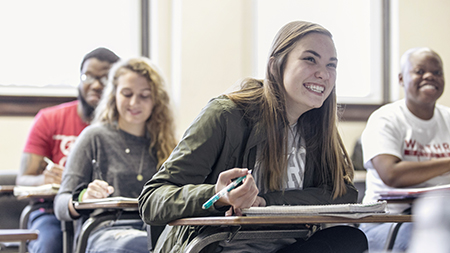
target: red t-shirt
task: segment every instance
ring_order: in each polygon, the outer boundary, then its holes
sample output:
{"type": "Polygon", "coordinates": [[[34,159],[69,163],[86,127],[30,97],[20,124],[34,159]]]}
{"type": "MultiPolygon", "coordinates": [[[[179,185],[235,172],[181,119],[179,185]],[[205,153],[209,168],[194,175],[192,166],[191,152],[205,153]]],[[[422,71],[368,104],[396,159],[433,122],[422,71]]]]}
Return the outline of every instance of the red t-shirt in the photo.
{"type": "Polygon", "coordinates": [[[31,153],[48,157],[54,162],[63,166],[64,166],[71,147],[80,133],[88,124],[82,121],[77,112],[78,101],[73,101],[40,110],[36,116],[24,148],[24,152],[31,153]]]}

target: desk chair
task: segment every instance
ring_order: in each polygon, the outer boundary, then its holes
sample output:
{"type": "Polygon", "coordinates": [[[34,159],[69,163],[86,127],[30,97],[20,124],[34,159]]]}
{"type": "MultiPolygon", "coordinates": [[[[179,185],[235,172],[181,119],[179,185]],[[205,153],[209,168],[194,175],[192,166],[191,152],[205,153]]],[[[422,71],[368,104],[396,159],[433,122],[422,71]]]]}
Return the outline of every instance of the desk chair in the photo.
{"type": "Polygon", "coordinates": [[[104,223],[113,221],[122,220],[141,220],[141,219],[137,210],[133,210],[129,211],[121,209],[113,210],[102,212],[100,214],[92,216],[84,222],[76,244],[75,253],[84,253],[86,250],[88,240],[91,233],[96,229],[102,226],[104,223]]]}
{"type": "MultiPolygon", "coordinates": [[[[28,203],[28,200],[19,200],[14,196],[13,191],[17,175],[17,170],[1,170],[0,175],[0,229],[10,229],[15,230],[20,228],[20,215],[21,211],[25,208],[28,203]]],[[[17,252],[20,244],[19,240],[12,242],[7,242],[0,245],[0,251],[4,252],[11,251],[17,252]]]]}
{"type": "MultiPolygon", "coordinates": [[[[364,168],[363,157],[361,138],[359,137],[355,143],[353,151],[351,155],[352,162],[354,166],[355,172],[354,180],[354,184],[358,191],[358,203],[361,203],[364,196],[366,187],[365,183],[366,169],[364,168]]],[[[396,239],[396,237],[400,228],[403,223],[399,222],[400,223],[393,223],[387,237],[388,238],[385,245],[385,251],[392,250],[396,239]]]]}
{"type": "Polygon", "coordinates": [[[270,239],[293,238],[307,238],[311,234],[314,229],[300,226],[293,227],[291,226],[281,227],[277,230],[274,230],[273,227],[269,229],[262,227],[251,225],[253,226],[241,226],[219,227],[207,227],[196,237],[190,242],[185,251],[185,253],[192,253],[199,252],[204,249],[209,245],[225,240],[228,242],[235,239],[270,239]]]}
{"type": "MultiPolygon", "coordinates": [[[[28,205],[23,209],[20,215],[20,219],[19,228],[22,229],[27,229],[30,214],[34,211],[41,208],[52,209],[53,207],[53,200],[56,194],[51,194],[47,195],[29,195],[17,196],[17,199],[24,200],[28,201],[28,205]]],[[[19,248],[19,253],[27,253],[27,241],[21,241],[19,248]]]]}
{"type": "MultiPolygon", "coordinates": [[[[0,229],[0,242],[26,242],[30,240],[34,240],[38,238],[39,231],[35,231],[26,229],[0,229]]],[[[17,249],[13,249],[5,245],[0,243],[0,251],[5,252],[17,252],[17,249]]]]}
{"type": "MultiPolygon", "coordinates": [[[[106,223],[119,220],[137,220],[141,221],[138,210],[138,205],[137,198],[131,201],[127,200],[121,200],[105,202],[97,202],[80,205],[75,204],[75,209],[79,209],[101,211],[93,214],[83,223],[81,231],[76,242],[73,240],[73,230],[71,230],[63,231],[63,237],[68,239],[64,239],[64,247],[65,253],[69,253],[72,252],[72,245],[69,245],[68,242],[75,242],[76,244],[74,249],[76,253],[84,253],[86,250],[87,244],[89,237],[92,232],[106,223]],[[72,236],[72,241],[70,239],[72,236]],[[69,233],[72,231],[72,234],[69,233]]],[[[151,247],[156,244],[156,241],[163,229],[163,227],[152,227],[147,229],[147,230],[151,236],[151,240],[149,242],[149,246],[151,247]]]]}
{"type": "Polygon", "coordinates": [[[209,245],[223,240],[244,239],[253,239],[257,238],[261,239],[270,238],[301,238],[307,236],[312,232],[323,224],[356,223],[377,223],[384,222],[395,223],[412,222],[412,215],[394,215],[384,214],[382,215],[375,215],[359,218],[348,218],[336,216],[319,216],[307,215],[285,216],[240,216],[218,217],[206,217],[184,218],[170,222],[169,225],[174,226],[188,225],[191,226],[201,226],[199,233],[188,245],[185,252],[199,252],[209,245]],[[310,223],[310,226],[304,226],[310,223]]]}
{"type": "Polygon", "coordinates": [[[17,170],[0,170],[0,225],[0,229],[19,229],[20,214],[24,207],[28,204],[28,200],[18,200],[13,194],[13,188],[16,184],[17,170]]]}

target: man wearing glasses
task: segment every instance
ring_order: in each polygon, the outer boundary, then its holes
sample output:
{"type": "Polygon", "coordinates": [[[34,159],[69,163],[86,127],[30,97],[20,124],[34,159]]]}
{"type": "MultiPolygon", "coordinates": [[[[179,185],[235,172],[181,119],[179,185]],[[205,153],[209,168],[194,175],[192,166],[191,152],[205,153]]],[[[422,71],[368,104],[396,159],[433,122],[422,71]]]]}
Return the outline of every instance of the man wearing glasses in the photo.
{"type": "MultiPolygon", "coordinates": [[[[60,184],[63,170],[70,149],[79,134],[91,122],[95,108],[100,100],[103,89],[108,80],[108,74],[112,64],[118,61],[119,57],[109,49],[103,48],[97,48],[84,56],[81,65],[80,83],[78,89],[78,100],[43,109],[36,115],[25,145],[21,160],[20,170],[16,180],[17,185],[37,186],[45,184],[60,184]],[[45,162],[44,157],[48,158],[53,162],[45,162]]],[[[36,229],[40,231],[38,239],[30,242],[27,249],[32,253],[39,252],[63,252],[62,245],[62,234],[60,224],[53,213],[51,202],[46,210],[38,209],[30,214],[28,225],[28,229],[36,229]]]]}

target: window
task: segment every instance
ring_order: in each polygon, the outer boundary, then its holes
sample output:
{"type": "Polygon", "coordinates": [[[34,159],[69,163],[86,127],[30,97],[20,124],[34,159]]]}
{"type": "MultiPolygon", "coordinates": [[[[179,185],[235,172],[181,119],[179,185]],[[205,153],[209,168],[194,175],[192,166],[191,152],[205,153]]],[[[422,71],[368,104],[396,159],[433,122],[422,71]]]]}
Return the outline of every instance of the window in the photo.
{"type": "Polygon", "coordinates": [[[385,8],[386,2],[382,0],[342,0],[338,1],[330,0],[311,1],[307,0],[280,0],[276,1],[268,0],[255,0],[256,12],[255,42],[257,50],[255,60],[257,77],[264,77],[265,65],[272,40],[279,28],[292,20],[302,20],[314,22],[322,25],[331,31],[337,50],[339,62],[337,79],[336,84],[339,103],[352,104],[368,104],[379,105],[386,102],[386,86],[391,78],[389,72],[398,73],[390,70],[389,64],[384,63],[385,57],[390,58],[386,53],[384,46],[392,47],[389,37],[384,37],[384,32],[390,32],[385,30],[383,17],[390,8],[385,8]],[[388,72],[383,68],[388,66],[388,72]],[[386,39],[390,42],[383,44],[386,39]]]}
{"type": "Polygon", "coordinates": [[[16,1],[0,1],[0,32],[2,39],[0,50],[0,67],[2,74],[0,78],[0,96],[77,96],[76,88],[79,82],[80,64],[84,55],[93,49],[100,46],[109,48],[121,57],[140,56],[140,0],[125,1],[121,0],[83,0],[71,1],[49,0],[18,0],[16,1]]]}

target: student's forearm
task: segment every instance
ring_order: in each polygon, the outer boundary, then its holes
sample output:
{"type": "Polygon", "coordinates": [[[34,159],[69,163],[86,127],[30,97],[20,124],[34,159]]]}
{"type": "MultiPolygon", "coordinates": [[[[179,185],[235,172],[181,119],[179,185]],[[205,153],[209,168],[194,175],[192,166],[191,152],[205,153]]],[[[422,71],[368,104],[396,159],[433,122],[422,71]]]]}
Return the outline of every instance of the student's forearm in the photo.
{"type": "Polygon", "coordinates": [[[18,175],[16,179],[16,185],[37,186],[41,185],[45,183],[45,176],[42,174],[45,169],[47,163],[43,160],[43,156],[31,153],[24,152],[21,157],[21,161],[19,170],[18,175]]]}
{"type": "Polygon", "coordinates": [[[36,186],[43,185],[44,183],[44,175],[42,174],[40,175],[25,175],[17,176],[16,181],[16,185],[32,186],[36,186]]]}
{"type": "Polygon", "coordinates": [[[381,178],[386,185],[393,187],[408,187],[419,184],[438,176],[450,172],[450,158],[440,158],[432,160],[420,162],[400,161],[396,163],[390,168],[383,171],[377,170],[381,178]]]}

